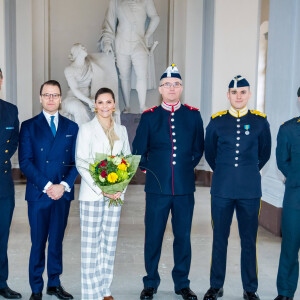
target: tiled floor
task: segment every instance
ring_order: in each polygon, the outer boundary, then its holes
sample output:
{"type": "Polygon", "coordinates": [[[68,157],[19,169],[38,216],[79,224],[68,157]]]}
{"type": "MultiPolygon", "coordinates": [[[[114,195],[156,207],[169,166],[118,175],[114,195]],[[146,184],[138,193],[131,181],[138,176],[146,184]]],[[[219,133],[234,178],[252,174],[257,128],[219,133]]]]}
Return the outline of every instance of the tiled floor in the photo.
{"type": "MultiPolygon", "coordinates": [[[[144,226],[143,222],[145,201],[143,186],[132,185],[128,189],[121,217],[112,291],[115,300],[126,300],[139,299],[139,295],[142,288],[142,278],[144,274],[143,254],[144,240],[144,226]]],[[[201,300],[209,285],[209,278],[212,235],[210,224],[210,197],[208,188],[197,188],[195,196],[196,201],[191,239],[193,252],[191,272],[190,273],[191,287],[201,300]]],[[[16,204],[9,242],[9,257],[10,269],[9,286],[23,294],[23,299],[29,299],[31,293],[28,281],[28,262],[30,247],[30,239],[27,212],[27,206],[24,200],[25,186],[16,185],[16,204]]],[[[66,290],[73,294],[76,299],[80,299],[80,239],[79,206],[76,199],[72,204],[68,225],[64,241],[64,272],[62,278],[62,283],[66,290]]],[[[260,227],[257,247],[258,251],[259,275],[259,294],[262,300],[273,300],[277,294],[276,287],[276,279],[280,249],[280,240],[260,227]]],[[[234,217],[228,251],[227,272],[223,300],[235,300],[242,299],[242,290],[240,272],[240,244],[236,221],[234,217]]],[[[173,266],[172,245],[173,236],[170,223],[168,223],[163,244],[163,250],[160,265],[161,284],[154,300],[168,300],[183,299],[174,293],[171,272],[173,266]]],[[[300,292],[298,291],[294,299],[300,299],[300,292]]],[[[76,186],[76,196],[80,187],[76,186]]],[[[43,299],[51,299],[46,294],[43,299]]]]}

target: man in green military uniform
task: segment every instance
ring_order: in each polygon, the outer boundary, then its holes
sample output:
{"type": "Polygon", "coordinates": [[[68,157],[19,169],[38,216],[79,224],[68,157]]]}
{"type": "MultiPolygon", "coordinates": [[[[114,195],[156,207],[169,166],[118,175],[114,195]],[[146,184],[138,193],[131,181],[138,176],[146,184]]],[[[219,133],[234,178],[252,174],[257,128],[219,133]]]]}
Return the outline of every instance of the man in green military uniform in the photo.
{"type": "MultiPolygon", "coordinates": [[[[286,178],[285,187],[285,192],[283,201],[282,220],[282,239],[281,252],[277,280],[277,285],[278,295],[274,300],[292,300],[297,287],[299,272],[298,254],[300,247],[300,167],[300,118],[296,117],[286,122],[280,127],[277,138],[277,142],[276,155],[278,168],[286,178]]],[[[300,102],[300,87],[297,94],[300,102]]]]}

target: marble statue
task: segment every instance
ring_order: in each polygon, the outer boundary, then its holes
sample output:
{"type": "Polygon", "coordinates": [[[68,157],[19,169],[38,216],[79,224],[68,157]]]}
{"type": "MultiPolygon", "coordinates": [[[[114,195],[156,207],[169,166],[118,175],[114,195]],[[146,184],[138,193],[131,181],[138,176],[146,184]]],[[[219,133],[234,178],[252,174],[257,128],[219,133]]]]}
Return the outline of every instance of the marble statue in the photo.
{"type": "Polygon", "coordinates": [[[87,50],[82,44],[77,43],[73,45],[69,58],[72,63],[67,67],[66,67],[64,72],[69,88],[66,98],[62,102],[62,114],[80,125],[89,121],[93,118],[95,109],[94,100],[94,96],[99,88],[104,87],[110,88],[114,91],[116,98],[116,106],[115,119],[117,123],[120,123],[120,115],[118,107],[118,79],[113,56],[109,56],[99,53],[89,54],[88,56],[87,50]]]}
{"type": "Polygon", "coordinates": [[[267,59],[268,37],[268,27],[269,23],[270,22],[266,21],[261,24],[260,29],[259,51],[258,66],[258,71],[257,92],[257,110],[262,111],[266,110],[265,109],[264,107],[265,103],[265,93],[266,71],[267,59]]]}
{"type": "Polygon", "coordinates": [[[153,51],[159,42],[152,43],[152,36],[158,25],[160,20],[155,7],[153,0],[110,0],[109,5],[102,28],[101,36],[98,43],[98,47],[101,52],[108,54],[115,54],[117,65],[120,75],[121,86],[126,106],[124,112],[129,112],[130,108],[130,92],[132,87],[137,90],[141,112],[146,109],[146,95],[147,89],[156,89],[153,51]],[[132,65],[136,76],[135,88],[132,84],[132,65]]]}

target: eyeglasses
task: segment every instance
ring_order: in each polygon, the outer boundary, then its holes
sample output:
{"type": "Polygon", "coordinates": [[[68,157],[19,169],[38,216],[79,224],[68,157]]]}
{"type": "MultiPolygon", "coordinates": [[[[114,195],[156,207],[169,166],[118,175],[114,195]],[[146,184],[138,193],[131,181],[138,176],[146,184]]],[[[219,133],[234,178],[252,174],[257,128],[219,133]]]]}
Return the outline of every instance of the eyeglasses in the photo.
{"type": "Polygon", "coordinates": [[[174,88],[178,88],[182,86],[183,85],[179,82],[169,83],[171,82],[166,82],[166,83],[159,85],[162,87],[169,89],[173,86],[174,88]]]}
{"type": "Polygon", "coordinates": [[[54,94],[44,93],[46,94],[42,94],[42,97],[46,99],[47,100],[48,100],[52,97],[55,101],[57,99],[62,95],[58,94],[54,94]]]}

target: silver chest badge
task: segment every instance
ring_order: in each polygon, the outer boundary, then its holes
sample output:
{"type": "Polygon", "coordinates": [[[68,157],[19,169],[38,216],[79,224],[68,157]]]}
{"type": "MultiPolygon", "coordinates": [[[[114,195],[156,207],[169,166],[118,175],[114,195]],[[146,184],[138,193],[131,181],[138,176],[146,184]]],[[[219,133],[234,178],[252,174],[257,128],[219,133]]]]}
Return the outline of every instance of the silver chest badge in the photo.
{"type": "Polygon", "coordinates": [[[244,125],[244,129],[246,130],[245,133],[245,135],[249,135],[250,134],[249,129],[250,129],[250,125],[244,125]]]}

